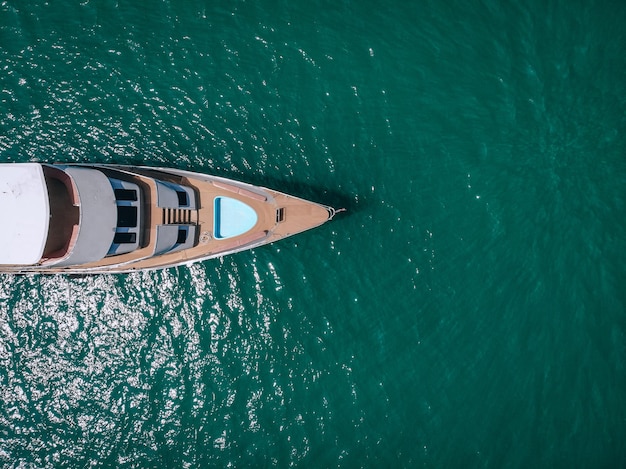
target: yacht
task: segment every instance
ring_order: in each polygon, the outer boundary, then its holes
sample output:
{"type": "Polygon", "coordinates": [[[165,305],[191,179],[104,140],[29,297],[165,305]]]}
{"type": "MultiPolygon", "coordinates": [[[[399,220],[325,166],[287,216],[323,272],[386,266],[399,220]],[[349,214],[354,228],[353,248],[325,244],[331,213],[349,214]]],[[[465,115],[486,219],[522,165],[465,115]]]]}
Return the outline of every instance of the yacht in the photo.
{"type": "Polygon", "coordinates": [[[336,211],[331,207],[308,201],[273,190],[215,176],[169,168],[99,164],[2,163],[0,167],[0,208],[5,224],[0,230],[0,273],[26,273],[30,272],[82,274],[99,273],[124,273],[185,265],[261,246],[321,225],[333,217],[336,211]]]}

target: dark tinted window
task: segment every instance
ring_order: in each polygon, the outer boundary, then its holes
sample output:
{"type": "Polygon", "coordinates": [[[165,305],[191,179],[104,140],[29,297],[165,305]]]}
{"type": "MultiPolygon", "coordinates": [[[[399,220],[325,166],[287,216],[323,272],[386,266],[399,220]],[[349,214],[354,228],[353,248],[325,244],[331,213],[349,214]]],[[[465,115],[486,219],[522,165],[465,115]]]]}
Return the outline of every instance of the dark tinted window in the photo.
{"type": "Polygon", "coordinates": [[[137,199],[137,193],[135,190],[131,189],[115,189],[115,194],[116,200],[125,201],[136,201],[137,199]]]}
{"type": "Polygon", "coordinates": [[[118,232],[117,232],[114,237],[113,243],[117,244],[134,244],[136,241],[136,233],[118,232]]]}
{"type": "Polygon", "coordinates": [[[188,194],[186,192],[182,191],[176,191],[177,193],[178,198],[179,206],[188,206],[189,204],[188,194]]]}
{"type": "Polygon", "coordinates": [[[119,206],[118,204],[117,209],[118,214],[117,227],[137,227],[137,207],[131,206],[119,206]]]}

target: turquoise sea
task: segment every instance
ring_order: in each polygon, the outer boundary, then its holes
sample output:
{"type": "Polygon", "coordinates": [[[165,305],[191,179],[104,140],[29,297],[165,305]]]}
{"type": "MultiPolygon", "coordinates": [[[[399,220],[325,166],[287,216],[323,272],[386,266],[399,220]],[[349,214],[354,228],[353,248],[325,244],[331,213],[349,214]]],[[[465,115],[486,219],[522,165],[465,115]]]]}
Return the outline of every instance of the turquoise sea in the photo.
{"type": "Polygon", "coordinates": [[[322,227],[278,243],[217,260],[150,273],[85,277],[0,275],[0,468],[98,467],[515,468],[626,468],[626,3],[622,0],[340,1],[94,0],[0,0],[0,161],[55,161],[154,164],[217,174],[281,190],[347,210],[322,227]]]}

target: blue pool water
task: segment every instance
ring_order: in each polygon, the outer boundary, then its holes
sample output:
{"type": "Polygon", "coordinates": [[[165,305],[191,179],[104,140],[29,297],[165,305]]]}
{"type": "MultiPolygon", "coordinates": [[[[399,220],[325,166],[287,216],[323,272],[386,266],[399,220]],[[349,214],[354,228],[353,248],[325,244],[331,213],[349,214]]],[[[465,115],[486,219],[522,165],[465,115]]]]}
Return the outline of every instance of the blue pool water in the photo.
{"type": "Polygon", "coordinates": [[[254,209],[241,201],[228,197],[216,197],[214,201],[214,237],[222,239],[237,236],[247,232],[254,227],[258,219],[258,216],[254,209]]]}

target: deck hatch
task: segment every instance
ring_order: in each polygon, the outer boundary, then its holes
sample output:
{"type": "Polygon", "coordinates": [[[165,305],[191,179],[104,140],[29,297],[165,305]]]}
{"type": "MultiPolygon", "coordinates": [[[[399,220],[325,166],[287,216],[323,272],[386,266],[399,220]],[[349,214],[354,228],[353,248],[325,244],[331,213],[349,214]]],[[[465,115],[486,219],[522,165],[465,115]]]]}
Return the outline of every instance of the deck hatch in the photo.
{"type": "Polygon", "coordinates": [[[284,221],[285,217],[285,209],[286,208],[282,207],[278,209],[277,208],[276,217],[276,222],[279,223],[284,221]]]}

